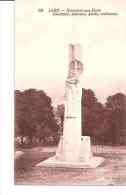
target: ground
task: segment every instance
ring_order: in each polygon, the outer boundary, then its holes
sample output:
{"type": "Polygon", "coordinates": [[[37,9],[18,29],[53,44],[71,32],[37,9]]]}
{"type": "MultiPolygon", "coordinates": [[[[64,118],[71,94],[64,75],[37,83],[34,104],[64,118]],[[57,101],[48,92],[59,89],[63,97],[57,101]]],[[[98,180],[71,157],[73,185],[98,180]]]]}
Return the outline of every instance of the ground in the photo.
{"type": "Polygon", "coordinates": [[[93,146],[92,149],[94,155],[96,155],[104,157],[105,159],[104,163],[99,166],[98,168],[94,169],[83,169],[61,168],[52,168],[36,167],[35,165],[43,160],[47,159],[49,157],[54,155],[55,153],[56,148],[54,147],[37,147],[29,149],[21,149],[19,150],[24,152],[24,155],[15,161],[15,184],[32,185],[126,185],[126,147],[122,146],[116,147],[118,146],[93,146]]]}

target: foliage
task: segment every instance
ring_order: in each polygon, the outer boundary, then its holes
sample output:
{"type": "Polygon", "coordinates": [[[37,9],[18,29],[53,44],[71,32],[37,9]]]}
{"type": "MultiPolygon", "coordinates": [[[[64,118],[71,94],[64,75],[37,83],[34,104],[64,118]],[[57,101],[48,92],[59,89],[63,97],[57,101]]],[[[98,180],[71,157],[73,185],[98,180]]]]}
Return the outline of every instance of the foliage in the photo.
{"type": "Polygon", "coordinates": [[[53,136],[57,132],[58,128],[58,127],[54,118],[53,108],[51,105],[51,98],[46,95],[43,91],[38,91],[34,89],[29,89],[22,92],[20,91],[15,91],[15,136],[27,136],[31,138],[34,136],[38,137],[40,142],[43,137],[53,136]]]}
{"type": "MultiPolygon", "coordinates": [[[[108,96],[105,106],[98,102],[93,91],[89,89],[87,90],[83,89],[82,92],[82,127],[83,135],[87,135],[91,136],[94,143],[101,144],[120,144],[120,140],[122,136],[126,135],[126,97],[124,94],[118,93],[112,96],[108,96]]],[[[126,140],[122,141],[125,142],[125,141],[126,140]]]]}
{"type": "MultiPolygon", "coordinates": [[[[30,140],[34,139],[32,138],[37,139],[37,142],[46,144],[57,143],[60,136],[63,130],[64,113],[64,109],[65,109],[63,104],[59,105],[58,104],[55,113],[51,103],[51,98],[43,91],[33,89],[29,89],[22,92],[18,90],[15,91],[15,137],[20,136],[22,137],[27,136],[30,140]]],[[[90,89],[82,89],[82,135],[86,135],[91,136],[91,140],[92,140],[94,144],[126,144],[126,95],[119,93],[113,95],[108,97],[106,101],[105,105],[101,104],[97,99],[94,92],[90,89]]]]}

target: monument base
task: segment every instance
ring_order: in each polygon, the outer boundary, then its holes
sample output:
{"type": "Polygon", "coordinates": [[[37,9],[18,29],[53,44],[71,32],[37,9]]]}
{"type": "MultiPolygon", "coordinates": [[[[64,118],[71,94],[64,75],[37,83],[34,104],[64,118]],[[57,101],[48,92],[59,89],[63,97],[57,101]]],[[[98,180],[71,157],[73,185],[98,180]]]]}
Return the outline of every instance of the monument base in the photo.
{"type": "Polygon", "coordinates": [[[48,159],[41,162],[36,165],[36,166],[43,167],[52,167],[56,168],[54,167],[65,168],[95,168],[97,167],[104,162],[104,158],[100,157],[92,157],[89,159],[88,160],[88,161],[73,162],[61,161],[56,159],[56,156],[55,156],[48,158],[48,159]]]}
{"type": "Polygon", "coordinates": [[[79,159],[76,161],[75,162],[73,157],[72,159],[71,157],[74,156],[74,152],[73,151],[71,155],[70,153],[70,159],[65,159],[65,153],[63,145],[63,136],[61,136],[61,137],[58,148],[57,147],[56,155],[45,160],[37,164],[36,166],[51,167],[57,167],[74,168],[95,168],[99,166],[100,164],[104,162],[104,158],[96,156],[93,156],[91,150],[91,146],[90,137],[88,136],[82,136],[81,139],[81,146],[80,150],[79,159]]]}

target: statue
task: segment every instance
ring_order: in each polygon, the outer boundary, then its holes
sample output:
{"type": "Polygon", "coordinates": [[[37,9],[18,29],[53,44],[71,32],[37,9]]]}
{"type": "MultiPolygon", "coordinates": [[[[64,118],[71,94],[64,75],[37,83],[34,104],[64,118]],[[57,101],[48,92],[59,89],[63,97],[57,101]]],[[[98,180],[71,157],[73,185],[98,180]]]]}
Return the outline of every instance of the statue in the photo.
{"type": "Polygon", "coordinates": [[[83,71],[83,64],[78,60],[75,59],[70,62],[68,76],[66,80],[65,93],[65,97],[66,105],[65,107],[66,111],[65,109],[66,116],[71,114],[72,116],[75,115],[75,108],[74,110],[77,101],[75,100],[77,99],[81,101],[81,92],[82,90],[80,84],[80,77],[83,71]]]}

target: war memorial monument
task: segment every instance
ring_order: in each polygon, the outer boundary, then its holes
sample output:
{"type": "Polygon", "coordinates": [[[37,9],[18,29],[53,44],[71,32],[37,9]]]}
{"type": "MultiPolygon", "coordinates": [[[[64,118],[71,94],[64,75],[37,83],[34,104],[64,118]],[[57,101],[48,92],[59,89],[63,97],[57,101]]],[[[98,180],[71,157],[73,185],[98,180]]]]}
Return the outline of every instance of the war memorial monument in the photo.
{"type": "Polygon", "coordinates": [[[50,167],[58,167],[79,168],[95,168],[101,164],[104,160],[104,158],[97,156],[93,156],[93,154],[91,148],[91,138],[88,136],[82,136],[82,132],[81,121],[82,116],[81,101],[82,95],[81,78],[83,74],[83,71],[84,67],[82,62],[81,61],[82,56],[81,45],[77,44],[73,45],[74,44],[70,44],[69,47],[69,64],[68,73],[65,84],[65,108],[64,119],[63,134],[60,138],[60,140],[56,151],[56,155],[45,160],[37,164],[37,166],[50,167]]]}

